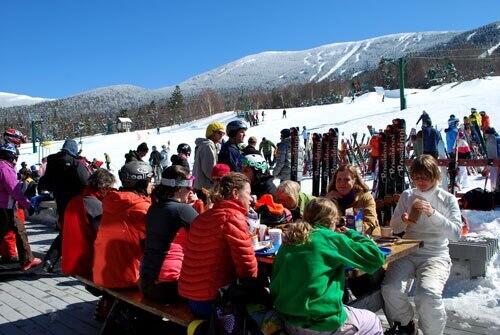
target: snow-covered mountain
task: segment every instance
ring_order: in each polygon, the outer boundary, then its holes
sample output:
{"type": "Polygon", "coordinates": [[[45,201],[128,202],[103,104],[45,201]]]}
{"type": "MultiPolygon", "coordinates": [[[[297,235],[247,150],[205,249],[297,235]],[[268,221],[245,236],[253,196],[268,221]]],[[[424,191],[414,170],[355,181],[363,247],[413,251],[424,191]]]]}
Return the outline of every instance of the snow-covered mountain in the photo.
{"type": "Polygon", "coordinates": [[[248,56],[194,77],[180,84],[181,88],[185,91],[199,91],[205,88],[231,89],[240,88],[273,88],[295,83],[319,82],[328,79],[333,79],[343,77],[350,77],[363,71],[375,69],[382,57],[391,58],[398,58],[406,54],[425,50],[435,45],[442,44],[460,33],[458,32],[424,32],[420,33],[400,33],[353,42],[345,42],[326,45],[303,51],[271,51],[248,56]]]}
{"type": "Polygon", "coordinates": [[[8,107],[26,105],[31,105],[45,101],[51,100],[53,99],[49,99],[37,97],[31,97],[26,95],[22,95],[10,93],[0,92],[0,107],[8,107]]]}
{"type": "MultiPolygon", "coordinates": [[[[271,51],[247,56],[191,78],[179,84],[185,95],[198,93],[207,88],[214,90],[248,90],[256,88],[268,89],[296,83],[320,82],[327,79],[350,78],[363,71],[375,69],[382,57],[395,58],[410,54],[421,53],[431,50],[456,49],[467,42],[468,48],[490,48],[492,52],[499,51],[500,35],[500,22],[496,22],[467,32],[429,32],[393,34],[359,41],[336,43],[301,51],[271,51]]],[[[167,87],[151,90],[129,85],[119,85],[101,88],[62,99],[44,102],[31,106],[0,108],[1,114],[13,116],[35,112],[45,113],[59,111],[86,113],[108,113],[140,106],[155,101],[168,100],[174,87],[167,87]]]]}

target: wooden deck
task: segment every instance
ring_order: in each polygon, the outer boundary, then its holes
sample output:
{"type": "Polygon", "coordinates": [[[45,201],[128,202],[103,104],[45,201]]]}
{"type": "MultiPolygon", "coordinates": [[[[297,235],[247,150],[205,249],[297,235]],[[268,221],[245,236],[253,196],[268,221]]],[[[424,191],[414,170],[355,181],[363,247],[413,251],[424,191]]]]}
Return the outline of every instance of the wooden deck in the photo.
{"type": "MultiPolygon", "coordinates": [[[[7,335],[94,335],[98,335],[101,324],[93,320],[93,315],[97,298],[86,291],[79,281],[71,277],[66,277],[59,273],[48,275],[37,271],[26,274],[21,274],[12,266],[0,266],[0,335],[7,335]]],[[[448,311],[448,322],[446,327],[445,334],[456,335],[500,334],[500,328],[473,320],[467,320],[456,316],[448,311]]],[[[40,255],[46,251],[56,234],[51,224],[34,223],[26,223],[32,248],[36,254],[40,255]]],[[[387,328],[387,322],[381,310],[378,313],[387,328]]]]}

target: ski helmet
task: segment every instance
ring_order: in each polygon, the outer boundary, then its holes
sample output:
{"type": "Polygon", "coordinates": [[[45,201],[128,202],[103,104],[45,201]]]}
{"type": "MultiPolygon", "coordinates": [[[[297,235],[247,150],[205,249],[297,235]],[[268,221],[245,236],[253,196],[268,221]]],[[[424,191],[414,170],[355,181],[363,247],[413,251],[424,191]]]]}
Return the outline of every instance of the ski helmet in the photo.
{"type": "Polygon", "coordinates": [[[184,153],[182,154],[190,155],[191,153],[191,148],[188,144],[184,143],[182,143],[178,145],[177,149],[177,153],[179,154],[184,153]]]}
{"type": "Polygon", "coordinates": [[[26,143],[27,141],[27,136],[23,135],[22,132],[19,131],[13,128],[9,128],[4,132],[3,137],[4,135],[4,141],[7,143],[11,143],[18,147],[22,144],[20,143],[26,143]]]}
{"type": "Polygon", "coordinates": [[[122,166],[118,173],[121,182],[124,187],[134,187],[139,181],[143,181],[152,178],[153,174],[152,167],[145,162],[141,161],[131,161],[122,166]]]}
{"type": "Polygon", "coordinates": [[[265,173],[269,170],[269,166],[265,158],[258,154],[248,154],[243,157],[242,162],[242,166],[246,166],[252,168],[252,169],[262,173],[265,173]]]}
{"type": "Polygon", "coordinates": [[[226,127],[226,134],[230,137],[234,137],[238,131],[242,129],[247,130],[248,128],[244,121],[240,120],[236,120],[229,122],[226,127]]]}
{"type": "Polygon", "coordinates": [[[0,157],[7,160],[12,161],[17,160],[19,153],[16,147],[13,143],[5,143],[1,145],[0,146],[0,157]]]}

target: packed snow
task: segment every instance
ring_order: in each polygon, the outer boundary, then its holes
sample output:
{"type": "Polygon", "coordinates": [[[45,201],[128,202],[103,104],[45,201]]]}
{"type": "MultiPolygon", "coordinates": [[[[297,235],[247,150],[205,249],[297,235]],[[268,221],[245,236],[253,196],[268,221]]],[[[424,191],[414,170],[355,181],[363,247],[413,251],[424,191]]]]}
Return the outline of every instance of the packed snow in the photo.
{"type": "MultiPolygon", "coordinates": [[[[376,92],[366,94],[357,98],[352,103],[346,102],[338,104],[287,109],[287,118],[282,119],[282,110],[265,110],[265,120],[258,125],[247,130],[247,138],[254,135],[260,140],[263,136],[275,142],[279,142],[279,130],[295,126],[306,126],[310,132],[324,132],[331,127],[338,127],[341,134],[347,135],[358,131],[358,138],[367,131],[367,125],[371,125],[376,129],[384,128],[395,118],[404,118],[407,123],[408,131],[413,127],[424,109],[429,113],[433,122],[441,131],[447,127],[447,120],[452,113],[460,119],[469,114],[471,106],[485,111],[490,115],[492,126],[499,130],[500,108],[500,77],[489,77],[461,83],[446,84],[424,90],[414,89],[406,89],[408,109],[399,111],[399,99],[386,97],[384,102],[376,92]]],[[[108,135],[98,135],[81,138],[83,153],[90,161],[94,158],[104,161],[104,152],[111,156],[111,166],[115,173],[124,162],[124,155],[131,149],[135,149],[139,143],[145,141],[150,147],[154,144],[158,147],[170,141],[172,152],[183,141],[194,147],[195,138],[204,136],[206,127],[210,122],[217,121],[226,123],[236,118],[235,112],[226,112],[176,126],[161,128],[159,136],[154,129],[108,135]]],[[[470,321],[486,323],[494,327],[500,327],[500,259],[496,255],[489,265],[486,277],[473,280],[451,277],[445,290],[445,304],[448,311],[456,313],[470,321]]],[[[471,238],[496,237],[500,236],[500,210],[488,212],[464,211],[470,222],[471,238]]],[[[56,141],[43,148],[43,153],[31,154],[31,144],[22,145],[20,161],[26,161],[29,165],[38,163],[41,157],[58,151],[62,145],[63,141],[56,141]]],[[[311,192],[312,184],[310,178],[302,182],[304,191],[311,192]]],[[[482,176],[470,181],[474,186],[485,184],[482,176]]],[[[469,323],[464,323],[462,327],[467,328],[469,323]]],[[[359,48],[358,44],[353,50],[359,48]]]]}

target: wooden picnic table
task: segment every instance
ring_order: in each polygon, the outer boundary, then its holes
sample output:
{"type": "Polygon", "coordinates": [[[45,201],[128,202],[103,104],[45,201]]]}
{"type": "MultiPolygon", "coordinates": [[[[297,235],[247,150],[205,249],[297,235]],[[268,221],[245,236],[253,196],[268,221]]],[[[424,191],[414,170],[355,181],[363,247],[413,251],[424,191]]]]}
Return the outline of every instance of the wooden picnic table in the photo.
{"type": "MultiPolygon", "coordinates": [[[[416,251],[423,245],[423,241],[417,240],[401,239],[390,245],[384,243],[378,244],[378,245],[387,247],[391,249],[391,252],[386,258],[384,266],[386,266],[390,263],[416,251]]],[[[257,256],[257,261],[264,264],[272,264],[274,260],[275,256],[257,256]]]]}

